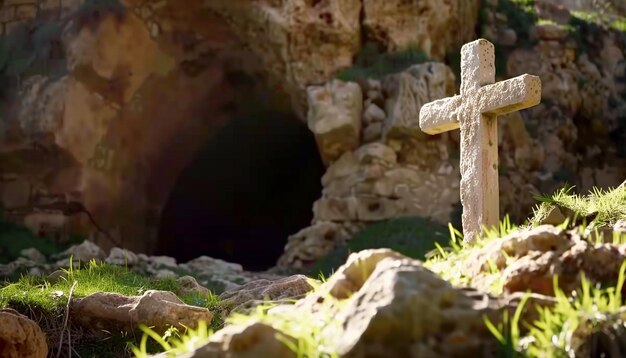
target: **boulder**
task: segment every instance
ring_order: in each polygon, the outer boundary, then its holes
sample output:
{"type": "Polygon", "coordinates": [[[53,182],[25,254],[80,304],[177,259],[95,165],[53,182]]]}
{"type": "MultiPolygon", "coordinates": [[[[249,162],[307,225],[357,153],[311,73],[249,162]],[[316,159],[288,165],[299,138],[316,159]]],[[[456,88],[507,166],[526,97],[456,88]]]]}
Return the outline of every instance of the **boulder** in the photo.
{"type": "Polygon", "coordinates": [[[275,280],[260,280],[252,281],[238,288],[224,292],[219,296],[222,306],[238,312],[251,309],[257,305],[269,301],[280,301],[285,302],[302,298],[307,293],[313,290],[308,278],[303,275],[296,275],[275,280]]]}
{"type": "Polygon", "coordinates": [[[65,266],[69,265],[70,258],[74,264],[78,263],[85,264],[92,260],[101,261],[105,260],[106,254],[99,246],[88,240],[85,240],[82,244],[75,245],[58,255],[58,257],[63,259],[56,263],[60,266],[65,266]]]}
{"type": "Polygon", "coordinates": [[[0,357],[7,358],[45,358],[48,354],[48,346],[46,340],[46,336],[38,325],[27,317],[11,309],[0,309],[0,357]]]}
{"type": "MultiPolygon", "coordinates": [[[[500,345],[483,322],[487,318],[496,325],[500,323],[504,312],[511,314],[526,295],[518,294],[497,298],[470,288],[456,288],[423,266],[421,262],[387,249],[374,249],[351,254],[345,264],[315,290],[291,305],[282,304],[268,310],[268,320],[252,320],[228,325],[211,337],[209,343],[183,357],[253,357],[257,356],[294,357],[296,353],[288,350],[287,345],[297,341],[298,330],[281,331],[278,326],[269,326],[270,322],[289,321],[289,326],[295,328],[294,324],[309,324],[304,317],[317,317],[321,318],[319,337],[324,337],[324,347],[312,347],[336,353],[341,357],[447,357],[488,356],[500,345]]],[[[522,323],[537,318],[538,312],[534,305],[549,306],[556,302],[553,298],[532,294],[521,317],[522,323]]],[[[255,285],[250,285],[251,290],[256,290],[255,285]]],[[[258,282],[261,288],[265,282],[258,282]]],[[[250,297],[236,295],[232,297],[250,297]]]]}
{"type": "Polygon", "coordinates": [[[322,157],[325,163],[329,164],[338,159],[341,155],[358,147],[360,140],[361,120],[363,101],[362,91],[358,84],[350,82],[345,82],[338,80],[333,80],[324,86],[310,86],[307,91],[308,95],[309,110],[307,119],[309,128],[314,134],[322,157]]]}
{"type": "Polygon", "coordinates": [[[151,327],[156,331],[162,333],[171,326],[182,329],[186,326],[195,328],[201,319],[209,324],[214,316],[208,309],[184,304],[176,295],[170,292],[150,290],[139,296],[125,296],[120,294],[99,292],[82,298],[74,298],[70,304],[70,316],[75,323],[87,328],[98,330],[116,331],[120,330],[130,332],[136,330],[138,323],[151,327]]]}
{"type": "Polygon", "coordinates": [[[375,0],[364,0],[363,5],[363,27],[374,39],[386,45],[390,51],[402,51],[410,49],[418,49],[433,58],[442,60],[450,49],[459,48],[461,44],[472,39],[474,35],[474,29],[478,16],[478,1],[470,0],[454,0],[450,1],[434,0],[424,0],[407,2],[400,0],[379,1],[375,0]]]}
{"type": "Polygon", "coordinates": [[[210,294],[209,290],[205,287],[199,284],[195,278],[191,276],[182,276],[175,281],[179,284],[179,288],[176,293],[180,296],[184,295],[195,294],[205,298],[210,294]]]}
{"type": "MultiPolygon", "coordinates": [[[[296,344],[294,339],[267,324],[259,322],[251,322],[244,325],[233,325],[227,326],[211,336],[209,343],[206,344],[189,353],[178,355],[178,358],[220,358],[224,357],[235,358],[252,358],[261,357],[284,358],[297,358],[296,353],[286,346],[285,342],[296,344]]],[[[168,355],[163,354],[154,357],[157,358],[166,358],[168,355]]]]}
{"type": "Polygon", "coordinates": [[[593,284],[607,285],[616,283],[621,265],[626,259],[626,246],[609,243],[594,244],[592,239],[582,239],[576,230],[566,231],[550,225],[544,225],[533,228],[514,232],[504,237],[489,243],[469,256],[465,265],[473,286],[486,291],[494,280],[501,280],[506,293],[529,291],[544,295],[554,295],[553,284],[553,276],[558,275],[560,288],[567,293],[580,288],[580,275],[584,274],[593,284]],[[501,271],[496,275],[492,275],[492,264],[501,271]]]}

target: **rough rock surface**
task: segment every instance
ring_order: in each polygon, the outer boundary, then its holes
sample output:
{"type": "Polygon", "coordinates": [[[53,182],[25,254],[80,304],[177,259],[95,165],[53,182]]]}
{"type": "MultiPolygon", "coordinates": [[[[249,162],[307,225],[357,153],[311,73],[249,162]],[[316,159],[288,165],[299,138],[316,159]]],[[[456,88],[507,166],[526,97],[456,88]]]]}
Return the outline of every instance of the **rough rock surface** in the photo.
{"type": "MultiPolygon", "coordinates": [[[[249,324],[240,326],[234,325],[227,326],[210,337],[209,343],[199,348],[192,352],[177,356],[180,358],[218,358],[222,357],[241,358],[266,357],[287,358],[294,358],[298,356],[285,344],[285,340],[295,344],[294,339],[277,330],[270,325],[258,322],[253,322],[249,324]],[[276,338],[280,337],[283,341],[276,338]]],[[[165,354],[155,357],[166,358],[165,354]]]]}
{"type": "Polygon", "coordinates": [[[472,285],[487,291],[494,279],[501,280],[506,292],[523,292],[527,290],[544,295],[553,295],[553,276],[558,275],[560,288],[565,292],[570,292],[580,287],[580,278],[582,273],[594,284],[614,284],[617,280],[620,267],[626,258],[626,246],[609,243],[594,244],[587,239],[582,239],[576,231],[565,231],[550,225],[544,225],[524,231],[513,233],[505,237],[491,242],[476,252],[467,259],[468,272],[472,279],[472,285]],[[492,263],[502,272],[496,277],[490,274],[492,263]]]}
{"type": "Polygon", "coordinates": [[[172,292],[148,290],[143,295],[133,297],[112,293],[95,293],[86,297],[73,299],[70,305],[70,316],[75,323],[88,328],[112,331],[120,330],[131,332],[141,323],[150,327],[162,333],[172,325],[183,330],[184,326],[195,327],[200,319],[210,324],[213,316],[209,309],[186,305],[172,292]]]}
{"type": "Polygon", "coordinates": [[[288,277],[279,279],[274,281],[266,280],[260,280],[252,281],[235,289],[224,292],[219,296],[222,306],[230,309],[230,310],[239,312],[253,308],[255,305],[269,301],[281,301],[296,300],[301,298],[313,289],[309,282],[307,277],[303,275],[295,275],[288,277]]]}
{"type": "MultiPolygon", "coordinates": [[[[332,345],[328,349],[344,357],[396,356],[401,357],[444,357],[489,356],[498,343],[484,325],[485,316],[497,323],[502,316],[503,310],[513,311],[520,297],[499,299],[468,288],[455,288],[422,265],[420,261],[414,260],[387,249],[376,249],[352,254],[343,266],[314,292],[292,305],[284,305],[273,308],[270,313],[298,317],[309,315],[324,309],[323,317],[337,319],[337,330],[327,344],[332,345]]],[[[226,326],[222,335],[211,337],[211,342],[197,352],[210,352],[214,355],[193,355],[193,357],[212,357],[230,353],[232,345],[232,332],[244,332],[256,324],[259,331],[273,330],[259,323],[226,326]]],[[[243,348],[234,348],[238,353],[242,349],[256,351],[265,346],[272,350],[279,339],[268,334],[243,348]]],[[[550,299],[536,295],[531,298],[535,303],[550,304],[550,299]]],[[[528,319],[537,313],[527,309],[521,320],[528,319]]]]}
{"type": "MultiPolygon", "coordinates": [[[[313,224],[289,237],[283,256],[278,261],[278,266],[300,268],[310,264],[347,240],[367,223],[403,216],[416,216],[427,217],[446,225],[459,199],[458,187],[459,179],[458,162],[450,158],[449,150],[454,145],[450,135],[442,135],[435,138],[427,138],[419,128],[419,110],[425,103],[453,94],[455,89],[453,72],[445,64],[428,62],[409,67],[406,71],[385,77],[382,81],[370,80],[359,83],[360,91],[363,95],[361,106],[347,100],[324,103],[314,100],[310,108],[322,107],[318,113],[354,113],[353,109],[357,107],[362,109],[357,118],[350,117],[352,123],[357,119],[359,124],[353,124],[350,128],[361,128],[361,134],[355,146],[355,137],[344,134],[334,136],[331,160],[322,181],[323,186],[322,197],[313,204],[313,224]],[[377,125],[376,133],[371,132],[373,125],[377,125]]],[[[315,87],[310,93],[329,93],[325,98],[339,97],[342,91],[331,83],[325,87],[315,87]]],[[[338,117],[342,122],[346,120],[346,115],[338,117]]]]}
{"type": "Polygon", "coordinates": [[[2,309],[0,312],[0,356],[6,358],[45,358],[48,354],[48,348],[45,334],[35,322],[13,310],[9,309],[2,309]]]}
{"type": "Polygon", "coordinates": [[[0,161],[3,171],[0,177],[0,199],[12,220],[26,224],[33,232],[62,243],[74,235],[93,235],[92,240],[107,250],[115,246],[148,253],[154,249],[160,214],[180,172],[193,156],[218,128],[237,115],[253,115],[258,108],[288,109],[306,119],[306,87],[325,83],[341,69],[351,66],[364,41],[377,40],[390,49],[400,50],[415,47],[440,58],[473,32],[477,15],[477,1],[424,0],[384,15],[401,16],[411,22],[390,22],[380,14],[381,5],[371,1],[364,5],[360,0],[317,1],[187,1],[183,7],[176,0],[103,2],[25,0],[0,4],[0,37],[18,39],[27,49],[15,49],[15,62],[0,71],[7,84],[0,108],[0,161]],[[414,20],[426,8],[437,14],[424,23],[414,20]],[[374,38],[364,39],[365,28],[374,38]],[[434,11],[442,5],[451,11],[434,11]]]}
{"type": "Polygon", "coordinates": [[[384,1],[370,0],[364,0],[363,5],[364,18],[363,25],[373,38],[387,45],[388,49],[392,51],[404,50],[411,47],[419,48],[430,57],[441,60],[452,49],[471,39],[472,26],[476,21],[477,11],[479,2],[474,0],[462,1],[442,1],[424,0],[407,2],[399,0],[384,1]]]}

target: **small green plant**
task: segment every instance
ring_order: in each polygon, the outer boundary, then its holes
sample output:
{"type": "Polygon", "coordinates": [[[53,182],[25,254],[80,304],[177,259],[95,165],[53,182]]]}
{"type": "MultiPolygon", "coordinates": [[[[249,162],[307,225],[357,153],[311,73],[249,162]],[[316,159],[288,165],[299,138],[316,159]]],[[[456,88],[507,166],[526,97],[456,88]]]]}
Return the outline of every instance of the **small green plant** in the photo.
{"type": "Polygon", "coordinates": [[[402,217],[370,224],[355,234],[346,245],[340,245],[315,264],[308,272],[313,275],[322,274],[327,275],[344,263],[350,253],[375,248],[388,248],[412,258],[424,260],[435,244],[444,244],[448,242],[447,231],[445,227],[424,218],[412,217],[402,217]]]}
{"type": "Polygon", "coordinates": [[[502,323],[495,325],[486,318],[485,323],[490,331],[499,341],[506,356],[513,357],[522,355],[528,357],[573,357],[590,336],[607,323],[624,325],[619,315],[623,304],[622,293],[624,286],[626,266],[626,261],[621,265],[616,284],[605,288],[592,286],[589,280],[581,272],[580,289],[572,293],[571,297],[561,290],[558,281],[558,275],[553,277],[553,286],[556,302],[553,306],[536,306],[539,317],[535,322],[520,322],[521,309],[526,303],[528,295],[520,303],[512,320],[509,321],[506,312],[502,323]],[[523,325],[525,335],[520,333],[523,325]]]}
{"type": "MultiPolygon", "coordinates": [[[[314,289],[323,299],[315,313],[304,310],[291,309],[275,311],[276,303],[269,301],[255,307],[253,311],[245,314],[239,313],[234,313],[226,319],[227,324],[243,326],[256,323],[266,324],[277,330],[278,334],[277,339],[284,344],[300,358],[311,357],[322,357],[335,358],[339,356],[332,350],[341,336],[341,326],[335,317],[337,311],[347,304],[349,300],[339,300],[327,293],[321,293],[320,284],[314,280],[308,279],[314,289]]],[[[207,330],[206,324],[200,323],[196,330],[188,329],[182,333],[172,329],[161,336],[149,328],[141,327],[144,333],[139,347],[132,347],[134,353],[137,358],[148,357],[147,348],[150,338],[160,346],[166,353],[168,357],[190,352],[210,340],[213,330],[207,330]]]]}
{"type": "MultiPolygon", "coordinates": [[[[131,272],[125,268],[92,261],[86,264],[79,263],[75,265],[70,259],[69,267],[63,270],[63,275],[53,283],[43,277],[25,276],[12,283],[0,283],[0,308],[10,307],[37,320],[45,323],[43,329],[47,332],[57,332],[61,331],[64,309],[70,297],[82,297],[98,292],[111,292],[126,295],[140,295],[151,289],[176,292],[180,285],[173,279],[156,279],[136,274],[131,272]]],[[[81,352],[97,352],[99,357],[112,357],[127,356],[130,352],[130,343],[134,342],[132,332],[112,332],[110,336],[106,338],[111,352],[105,352],[96,347],[102,343],[102,338],[86,334],[74,348],[81,352]]],[[[211,293],[206,297],[196,293],[192,293],[179,297],[182,301],[188,304],[207,308],[213,312],[219,311],[220,306],[219,299],[211,293]]],[[[219,324],[218,319],[211,324],[219,324]]]]}
{"type": "Polygon", "coordinates": [[[572,193],[574,186],[566,186],[551,195],[539,195],[534,198],[541,203],[534,208],[534,215],[529,222],[532,226],[537,225],[547,218],[548,214],[556,207],[566,214],[570,214],[571,217],[569,223],[573,226],[584,222],[584,230],[588,226],[590,230],[599,227],[606,226],[615,222],[620,219],[626,219],[626,186],[622,186],[612,189],[602,189],[594,187],[587,196],[572,193]]]}
{"type": "Polygon", "coordinates": [[[488,329],[500,343],[498,358],[510,358],[517,357],[521,358],[523,355],[518,352],[517,350],[520,345],[520,341],[522,337],[520,327],[520,323],[521,315],[526,305],[530,295],[526,294],[519,303],[512,318],[509,317],[509,310],[504,310],[502,320],[496,327],[487,316],[484,316],[484,320],[485,324],[488,329]]]}
{"type": "Polygon", "coordinates": [[[213,333],[213,329],[209,329],[205,321],[199,321],[196,329],[186,327],[185,331],[181,332],[175,327],[168,329],[162,337],[150,328],[144,325],[140,325],[140,330],[144,332],[139,347],[132,345],[131,349],[136,358],[146,358],[150,356],[148,346],[148,338],[152,338],[163,350],[168,357],[175,357],[180,354],[190,352],[206,343],[213,333]]]}
{"type": "Polygon", "coordinates": [[[48,239],[36,236],[29,230],[25,227],[17,224],[4,218],[0,209],[0,264],[5,264],[13,261],[20,257],[20,252],[25,249],[31,248],[35,248],[45,256],[47,256],[61,252],[66,247],[57,245],[48,239]]]}
{"type": "MultiPolygon", "coordinates": [[[[449,227],[449,233],[450,237],[449,246],[443,248],[439,243],[435,243],[436,249],[429,252],[428,257],[424,264],[428,268],[442,277],[442,278],[456,286],[469,286],[471,282],[472,277],[468,274],[465,266],[469,257],[489,243],[519,230],[518,226],[512,223],[508,215],[500,221],[498,227],[492,228],[484,228],[481,234],[475,242],[468,244],[463,241],[463,234],[450,224],[449,227]]],[[[488,262],[489,268],[490,284],[488,288],[490,293],[498,295],[503,292],[503,279],[499,268],[492,262],[488,262]]]]}

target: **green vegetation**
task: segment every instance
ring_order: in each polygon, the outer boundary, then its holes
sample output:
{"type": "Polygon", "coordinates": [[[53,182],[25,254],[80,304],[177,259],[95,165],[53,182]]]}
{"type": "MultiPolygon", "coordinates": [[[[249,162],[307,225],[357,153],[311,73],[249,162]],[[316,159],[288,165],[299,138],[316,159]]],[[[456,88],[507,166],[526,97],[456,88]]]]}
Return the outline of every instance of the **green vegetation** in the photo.
{"type": "Polygon", "coordinates": [[[393,53],[388,53],[381,49],[374,43],[366,43],[356,59],[353,66],[343,70],[337,74],[336,78],[345,81],[357,81],[369,78],[380,79],[387,75],[403,71],[413,65],[426,62],[430,60],[423,52],[414,49],[393,53]]]}
{"type": "Polygon", "coordinates": [[[24,226],[15,223],[5,218],[2,209],[0,209],[0,264],[5,264],[13,261],[20,257],[20,252],[25,249],[34,248],[47,257],[61,252],[74,244],[84,241],[84,237],[74,237],[69,239],[67,243],[60,245],[54,243],[48,239],[40,237],[34,234],[24,226]]]}
{"type": "Polygon", "coordinates": [[[569,219],[572,226],[583,224],[588,225],[592,228],[602,227],[615,222],[620,219],[626,219],[626,184],[611,190],[605,190],[594,188],[589,195],[585,196],[572,193],[573,187],[567,186],[550,195],[545,195],[537,196],[536,199],[542,203],[534,209],[534,216],[530,221],[530,225],[536,225],[542,222],[556,206],[569,219]]]}
{"type": "MultiPolygon", "coordinates": [[[[519,230],[539,224],[551,208],[557,207],[569,214],[562,224],[563,228],[583,228],[613,224],[617,220],[626,218],[626,184],[611,190],[594,189],[586,196],[574,194],[571,187],[566,187],[553,194],[536,197],[540,202],[533,217],[523,226],[519,227],[505,217],[497,228],[484,229],[479,239],[474,244],[465,244],[461,233],[450,224],[447,230],[427,220],[416,218],[400,218],[371,225],[362,230],[340,251],[336,251],[335,261],[342,265],[348,253],[369,248],[388,247],[412,257],[425,260],[424,265],[455,286],[467,286],[472,282],[465,265],[472,254],[494,241],[519,230]]],[[[616,284],[602,287],[593,285],[581,274],[581,287],[574,295],[560,291],[556,275],[553,282],[556,304],[552,306],[537,307],[537,320],[529,323],[523,319],[530,300],[529,296],[524,297],[512,317],[507,313],[495,324],[485,317],[485,325],[501,344],[499,357],[565,357],[588,347],[591,337],[626,328],[620,315],[626,267],[623,263],[616,284]]],[[[57,325],[72,290],[72,296],[79,297],[96,292],[117,292],[128,295],[138,295],[149,289],[176,291],[177,285],[173,279],[158,280],[136,275],[124,268],[91,262],[82,269],[66,269],[64,279],[52,283],[42,278],[26,276],[14,283],[0,286],[0,307],[10,306],[24,312],[37,312],[38,316],[55,317],[57,325]]],[[[275,305],[269,301],[247,314],[233,314],[225,320],[227,324],[245,325],[259,322],[267,324],[284,334],[280,340],[300,357],[335,357],[337,353],[332,350],[341,336],[341,324],[335,319],[337,311],[349,303],[349,299],[339,300],[323,293],[316,282],[311,280],[316,294],[322,295],[319,309],[314,313],[292,309],[271,310],[275,305]]],[[[161,336],[146,327],[142,328],[144,335],[140,340],[131,333],[121,333],[110,337],[107,345],[109,350],[104,356],[127,356],[131,350],[136,357],[143,357],[159,351],[166,351],[169,356],[191,351],[207,342],[215,330],[223,325],[214,321],[211,326],[202,321],[197,328],[180,331],[173,328],[161,336]]],[[[490,284],[488,290],[493,294],[503,294],[502,269],[492,263],[486,278],[490,284]]],[[[219,311],[220,304],[214,295],[207,298],[192,295],[180,298],[187,303],[219,311]]],[[[93,337],[85,337],[79,347],[81,356],[103,356],[97,347],[99,341],[93,337]]],[[[506,266],[515,258],[506,257],[506,266]]]]}
{"type": "MultiPolygon", "coordinates": [[[[623,302],[622,293],[625,279],[626,261],[621,266],[616,285],[605,288],[593,287],[583,273],[581,277],[581,288],[570,296],[560,289],[558,283],[558,277],[554,275],[553,286],[557,303],[551,307],[536,307],[540,317],[535,322],[520,322],[520,315],[527,301],[528,295],[520,303],[513,319],[509,321],[506,317],[498,327],[486,319],[487,326],[501,344],[502,356],[511,357],[567,357],[580,356],[581,351],[588,351],[585,356],[600,357],[606,348],[600,345],[594,346],[591,337],[598,333],[611,335],[610,331],[626,327],[626,323],[621,316],[623,302]]],[[[611,339],[617,339],[614,335],[611,339]]]]}
{"type": "MultiPolygon", "coordinates": [[[[278,337],[289,349],[296,353],[298,357],[318,357],[335,358],[339,356],[330,348],[336,346],[337,340],[341,338],[342,329],[335,313],[347,304],[349,300],[339,300],[328,294],[321,294],[322,299],[315,313],[304,310],[286,310],[276,311],[270,310],[276,306],[269,302],[258,306],[251,313],[245,314],[234,313],[227,320],[227,324],[241,325],[243,326],[259,322],[269,325],[278,331],[287,334],[278,337]],[[287,335],[293,338],[288,340],[287,335]]],[[[146,344],[149,337],[167,352],[168,357],[175,357],[179,354],[188,352],[208,341],[212,333],[206,326],[201,326],[196,330],[189,330],[180,334],[176,331],[175,334],[167,333],[162,337],[146,327],[142,328],[145,333],[140,346],[133,349],[136,357],[141,358],[147,357],[146,344]]],[[[319,285],[314,280],[310,280],[310,284],[314,287],[314,292],[320,294],[319,285]]]]}
{"type": "MultiPolygon", "coordinates": [[[[505,236],[519,229],[519,227],[511,222],[507,215],[500,223],[498,228],[484,229],[478,240],[471,244],[466,244],[463,240],[463,234],[451,225],[449,225],[450,240],[448,246],[444,247],[435,242],[436,249],[430,252],[424,265],[444,279],[455,286],[469,286],[471,282],[471,277],[465,267],[468,259],[478,250],[484,247],[489,243],[505,236]]],[[[502,294],[503,290],[502,279],[500,271],[495,265],[491,265],[490,276],[488,279],[492,283],[489,288],[489,292],[496,295],[502,294]]]]}
{"type": "Polygon", "coordinates": [[[530,31],[538,19],[534,9],[535,1],[533,0],[499,0],[498,3],[497,11],[507,16],[507,25],[516,32],[518,39],[518,45],[531,45],[531,40],[530,31]]]}
{"type": "Polygon", "coordinates": [[[446,228],[427,219],[415,217],[405,217],[392,219],[371,224],[356,233],[346,245],[340,245],[325,257],[316,263],[307,273],[314,275],[321,273],[327,276],[345,262],[350,253],[375,248],[389,248],[410,257],[423,260],[432,249],[436,243],[443,244],[449,242],[448,232],[446,228]]]}
{"type": "MultiPolygon", "coordinates": [[[[37,319],[43,327],[45,332],[58,332],[62,323],[64,310],[70,296],[75,297],[82,297],[98,292],[111,292],[127,295],[140,295],[149,290],[162,290],[176,292],[179,286],[174,279],[155,279],[135,274],[122,267],[99,263],[92,261],[83,267],[66,269],[62,278],[53,283],[43,277],[24,276],[14,283],[8,283],[0,284],[0,308],[10,307],[37,319]]],[[[130,353],[130,343],[137,343],[133,332],[123,332],[115,333],[111,332],[111,336],[105,338],[109,352],[102,352],[102,338],[83,333],[79,344],[75,344],[75,350],[82,352],[82,357],[118,357],[124,352],[127,357],[130,353]],[[92,350],[96,355],[91,354],[92,350]]],[[[213,312],[219,311],[219,299],[210,293],[207,298],[197,293],[180,296],[182,301],[188,304],[208,308],[213,312]]],[[[220,320],[214,320],[212,328],[219,328],[220,320]]],[[[152,344],[150,352],[156,352],[152,344]]]]}

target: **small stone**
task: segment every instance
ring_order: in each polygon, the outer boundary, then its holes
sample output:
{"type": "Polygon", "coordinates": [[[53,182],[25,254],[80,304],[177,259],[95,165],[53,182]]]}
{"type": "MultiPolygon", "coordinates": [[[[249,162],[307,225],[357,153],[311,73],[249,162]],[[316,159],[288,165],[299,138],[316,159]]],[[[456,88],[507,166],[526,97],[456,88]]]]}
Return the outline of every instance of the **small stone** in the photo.
{"type": "Polygon", "coordinates": [[[192,294],[197,294],[202,297],[207,297],[210,291],[205,287],[199,284],[195,278],[191,276],[182,276],[176,280],[180,286],[177,292],[177,295],[180,296],[192,294]]]}
{"type": "Polygon", "coordinates": [[[110,252],[108,257],[105,260],[107,263],[115,265],[126,266],[132,266],[136,265],[139,261],[138,256],[134,253],[128,250],[122,249],[115,246],[110,252]]]}
{"type": "Polygon", "coordinates": [[[39,251],[35,248],[27,248],[29,249],[25,249],[20,252],[20,256],[24,257],[36,263],[45,263],[46,261],[46,257],[39,251]]]}
{"type": "Polygon", "coordinates": [[[38,325],[34,321],[12,309],[0,309],[0,357],[13,358],[45,358],[48,354],[48,349],[46,336],[38,325]]]}
{"type": "Polygon", "coordinates": [[[226,291],[220,295],[220,302],[225,307],[231,307],[234,311],[241,312],[245,309],[248,310],[252,308],[257,304],[267,300],[273,301],[288,300],[293,300],[301,298],[307,293],[313,290],[308,278],[303,275],[295,275],[277,280],[255,280],[233,290],[226,291]]]}
{"type": "Polygon", "coordinates": [[[363,101],[362,91],[359,85],[355,83],[333,80],[324,86],[312,86],[307,89],[307,95],[309,106],[309,110],[307,119],[309,128],[315,135],[322,158],[326,164],[330,164],[346,152],[357,148],[359,144],[363,101]]]}
{"type": "Polygon", "coordinates": [[[356,208],[356,200],[354,197],[344,198],[328,197],[330,198],[321,198],[314,203],[313,208],[314,217],[318,220],[325,221],[349,221],[357,219],[356,208]]]}
{"type": "Polygon", "coordinates": [[[160,279],[164,279],[175,278],[178,276],[173,271],[166,269],[160,269],[154,274],[155,278],[160,279]]]}
{"type": "Polygon", "coordinates": [[[381,122],[385,121],[386,117],[386,115],[384,111],[374,103],[370,103],[363,113],[363,119],[365,123],[369,124],[375,122],[381,122]]]}
{"type": "Polygon", "coordinates": [[[228,325],[211,336],[209,343],[197,349],[186,357],[191,358],[222,357],[249,357],[296,358],[297,354],[289,348],[289,345],[297,345],[296,340],[292,337],[283,332],[277,330],[270,325],[260,322],[252,321],[244,325],[228,325]]]}
{"type": "Polygon", "coordinates": [[[332,182],[339,179],[352,175],[358,172],[359,168],[359,162],[354,152],[350,151],[345,153],[337,160],[329,166],[325,173],[322,177],[321,181],[323,186],[327,186],[332,182]]]}
{"type": "Polygon", "coordinates": [[[150,26],[150,31],[151,37],[158,37],[160,33],[160,29],[159,25],[155,22],[153,22],[150,26]]]}
{"type": "Polygon", "coordinates": [[[47,280],[49,283],[54,284],[60,281],[60,280],[64,280],[67,279],[68,273],[64,270],[57,270],[52,272],[52,273],[48,275],[47,280]]]}
{"type": "Polygon", "coordinates": [[[500,45],[507,46],[513,46],[516,44],[517,40],[517,35],[515,31],[513,29],[509,28],[504,28],[506,29],[501,30],[498,36],[498,41],[497,41],[500,45]]]}
{"type": "Polygon", "coordinates": [[[363,131],[363,142],[368,143],[376,141],[381,139],[382,137],[383,127],[383,123],[379,122],[375,122],[375,123],[368,124],[363,131]]]}
{"type": "Polygon", "coordinates": [[[155,267],[159,268],[164,267],[176,268],[177,266],[177,262],[175,258],[166,256],[150,256],[148,259],[149,263],[155,267]]]}
{"type": "Polygon", "coordinates": [[[568,35],[568,30],[562,26],[557,25],[553,24],[534,25],[531,31],[531,36],[538,40],[555,41],[561,41],[565,39],[568,35]]]}
{"type": "Polygon", "coordinates": [[[358,160],[360,164],[368,164],[373,163],[374,160],[379,160],[385,163],[390,164],[397,164],[397,156],[394,150],[388,146],[382,143],[372,143],[361,146],[355,153],[358,160]]]}
{"type": "Polygon", "coordinates": [[[84,264],[92,260],[103,261],[106,257],[105,252],[99,247],[89,240],[85,240],[84,242],[78,245],[74,245],[59,255],[57,257],[67,258],[67,260],[63,260],[63,262],[68,262],[70,257],[74,263],[81,262],[84,264]]]}

